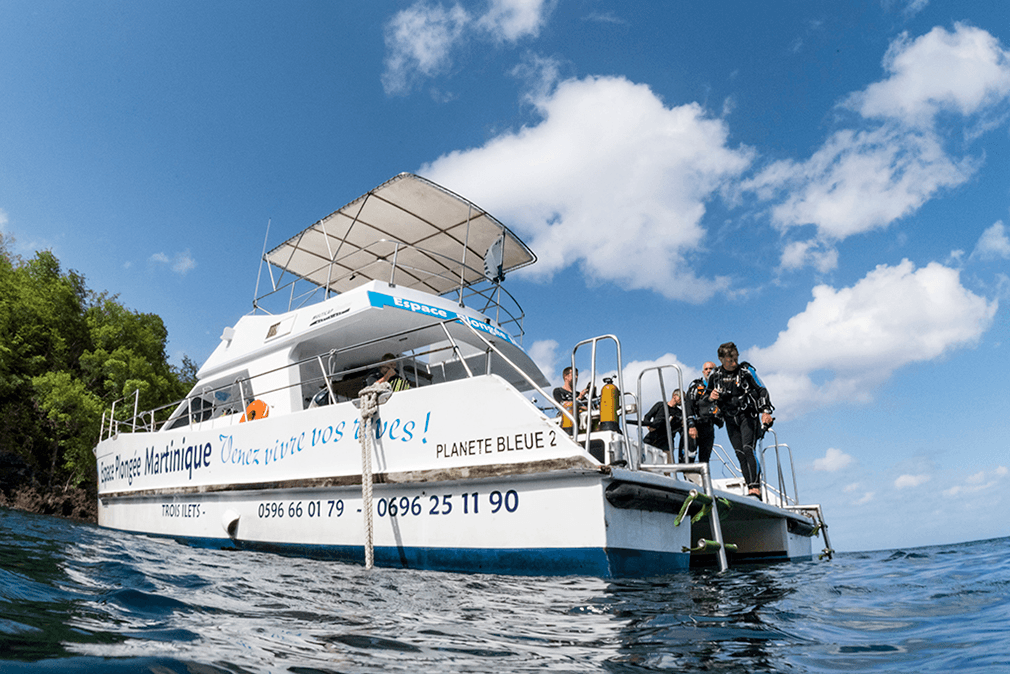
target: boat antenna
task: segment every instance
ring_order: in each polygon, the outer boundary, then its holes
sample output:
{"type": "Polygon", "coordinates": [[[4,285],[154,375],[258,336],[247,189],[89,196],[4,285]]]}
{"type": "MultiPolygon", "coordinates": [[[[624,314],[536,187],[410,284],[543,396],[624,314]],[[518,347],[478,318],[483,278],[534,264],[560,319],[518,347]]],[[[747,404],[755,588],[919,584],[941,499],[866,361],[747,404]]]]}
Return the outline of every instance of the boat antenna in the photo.
{"type": "Polygon", "coordinates": [[[265,255],[271,222],[270,217],[268,220],[264,240],[263,249],[257,274],[256,286],[255,287],[253,304],[254,312],[258,307],[257,303],[259,296],[258,291],[261,275],[263,264],[265,260],[265,255]]]}

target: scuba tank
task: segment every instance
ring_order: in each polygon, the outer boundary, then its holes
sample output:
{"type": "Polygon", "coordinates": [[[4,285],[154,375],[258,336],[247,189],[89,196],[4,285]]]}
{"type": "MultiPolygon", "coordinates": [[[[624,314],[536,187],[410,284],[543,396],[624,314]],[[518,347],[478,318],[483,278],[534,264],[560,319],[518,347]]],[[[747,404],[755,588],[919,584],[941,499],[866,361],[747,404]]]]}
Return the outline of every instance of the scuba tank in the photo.
{"type": "Polygon", "coordinates": [[[600,430],[607,430],[619,432],[618,413],[620,397],[620,393],[618,389],[613,383],[612,378],[604,378],[604,385],[601,390],[600,409],[600,422],[599,426],[600,430]]]}

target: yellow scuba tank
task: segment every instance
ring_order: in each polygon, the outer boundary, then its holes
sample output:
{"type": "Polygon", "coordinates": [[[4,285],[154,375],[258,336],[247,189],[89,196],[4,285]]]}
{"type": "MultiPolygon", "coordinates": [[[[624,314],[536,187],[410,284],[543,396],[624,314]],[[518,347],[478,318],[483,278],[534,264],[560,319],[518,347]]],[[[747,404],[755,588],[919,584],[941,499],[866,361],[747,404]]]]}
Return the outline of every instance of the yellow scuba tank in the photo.
{"type": "Polygon", "coordinates": [[[620,398],[620,393],[617,387],[613,383],[612,378],[604,378],[604,385],[601,390],[600,407],[600,422],[599,426],[600,430],[607,430],[619,432],[618,413],[620,398]]]}

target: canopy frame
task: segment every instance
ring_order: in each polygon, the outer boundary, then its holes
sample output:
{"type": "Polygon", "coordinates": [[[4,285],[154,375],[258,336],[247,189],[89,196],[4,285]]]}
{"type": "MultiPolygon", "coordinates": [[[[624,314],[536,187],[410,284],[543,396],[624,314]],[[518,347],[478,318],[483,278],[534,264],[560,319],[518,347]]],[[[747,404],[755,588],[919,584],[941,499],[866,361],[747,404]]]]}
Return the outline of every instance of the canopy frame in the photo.
{"type": "MultiPolygon", "coordinates": [[[[375,279],[440,296],[456,292],[461,305],[466,288],[488,282],[497,285],[501,277],[489,278],[486,271],[473,263],[484,258],[499,238],[502,275],[534,263],[537,256],[511,230],[482,208],[431,181],[411,173],[401,173],[318,221],[264,254],[262,259],[268,266],[271,289],[254,300],[254,309],[260,309],[260,300],[299,281],[305,281],[314,287],[309,295],[322,290],[326,297],[344,292],[375,279]]],[[[294,288],[289,304],[295,304],[294,288]]]]}

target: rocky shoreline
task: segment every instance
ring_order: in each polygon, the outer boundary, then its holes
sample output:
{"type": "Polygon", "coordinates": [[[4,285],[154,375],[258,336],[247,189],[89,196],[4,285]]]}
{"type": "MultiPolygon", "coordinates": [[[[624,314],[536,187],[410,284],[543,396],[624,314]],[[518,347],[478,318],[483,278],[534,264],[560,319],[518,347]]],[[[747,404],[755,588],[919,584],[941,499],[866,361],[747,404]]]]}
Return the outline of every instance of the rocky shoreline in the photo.
{"type": "Polygon", "coordinates": [[[83,487],[55,487],[49,488],[42,486],[22,459],[11,453],[0,453],[0,506],[38,514],[59,516],[76,520],[97,523],[97,490],[94,484],[83,487]]]}
{"type": "Polygon", "coordinates": [[[82,488],[74,488],[51,490],[40,489],[36,486],[29,485],[17,488],[8,493],[0,492],[0,506],[38,514],[53,515],[97,524],[97,498],[82,488]]]}

